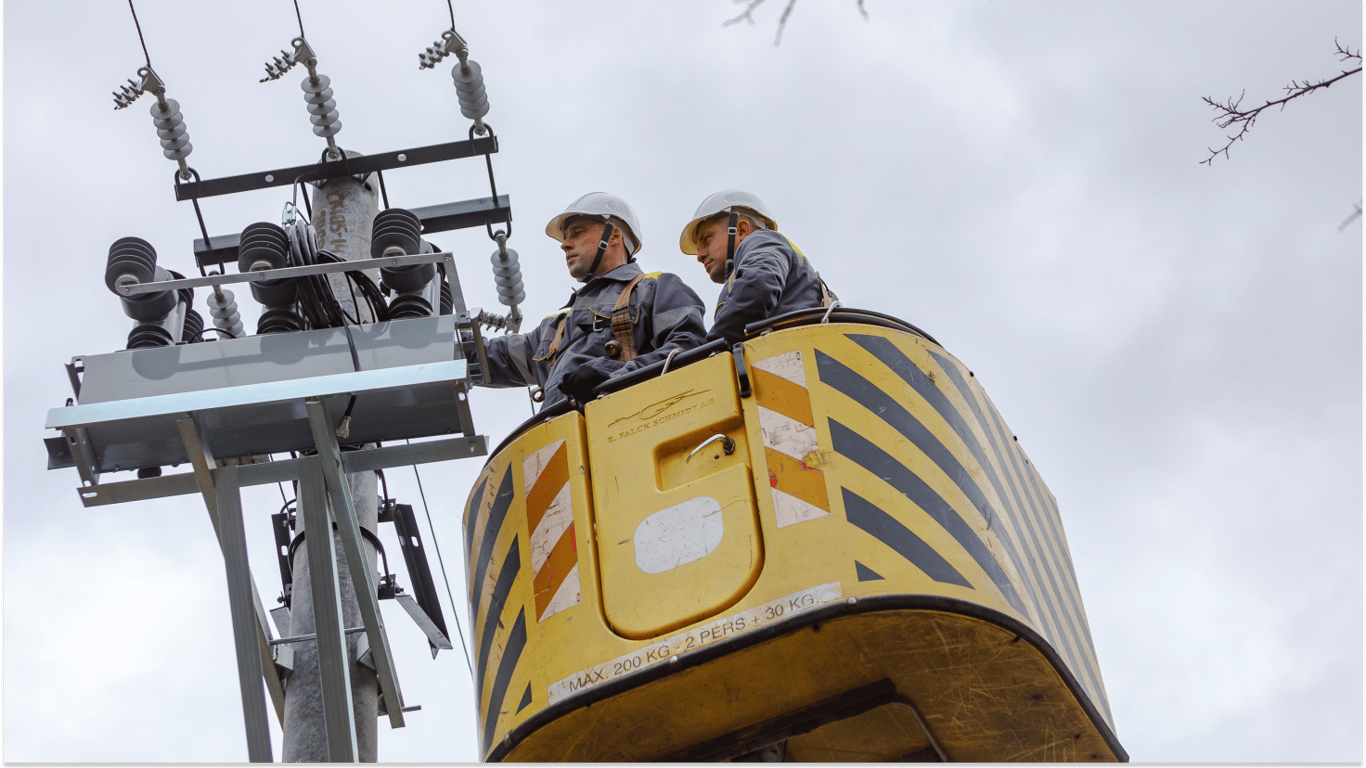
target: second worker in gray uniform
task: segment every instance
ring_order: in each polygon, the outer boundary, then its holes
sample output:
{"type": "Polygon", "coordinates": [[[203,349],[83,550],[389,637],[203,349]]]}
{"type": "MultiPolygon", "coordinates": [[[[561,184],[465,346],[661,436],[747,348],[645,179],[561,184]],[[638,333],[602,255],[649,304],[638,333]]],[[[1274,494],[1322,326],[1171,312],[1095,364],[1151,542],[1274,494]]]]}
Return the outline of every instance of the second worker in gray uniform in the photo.
{"type": "Polygon", "coordinates": [[[705,198],[680,236],[680,246],[684,253],[696,256],[713,282],[724,285],[718,298],[712,327],[705,340],[725,339],[728,346],[743,340],[745,325],[797,310],[827,306],[833,299],[804,255],[786,238],[775,231],[776,225],[766,206],[756,195],[740,190],[725,190],[705,198]]]}
{"type": "Polygon", "coordinates": [[[482,385],[496,387],[540,385],[547,407],[570,396],[582,403],[590,399],[592,388],[608,379],[664,359],[672,349],[685,350],[700,345],[705,331],[701,298],[675,275],[661,272],[646,274],[633,260],[641,245],[639,221],[624,200],[608,193],[596,192],[582,196],[547,224],[546,234],[561,242],[570,275],[584,283],[566,306],[526,333],[494,337],[487,341],[488,368],[482,385]],[[632,289],[627,301],[619,301],[626,288],[632,289]]]}

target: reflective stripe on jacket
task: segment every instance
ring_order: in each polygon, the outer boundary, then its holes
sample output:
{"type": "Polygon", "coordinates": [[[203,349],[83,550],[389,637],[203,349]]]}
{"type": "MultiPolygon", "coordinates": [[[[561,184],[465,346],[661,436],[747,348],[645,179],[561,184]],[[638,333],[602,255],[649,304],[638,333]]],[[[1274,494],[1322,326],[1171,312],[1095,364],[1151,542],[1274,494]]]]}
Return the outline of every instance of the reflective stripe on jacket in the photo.
{"type": "Polygon", "coordinates": [[[606,357],[605,344],[614,338],[610,324],[611,311],[623,287],[643,271],[634,261],[595,278],[576,291],[569,306],[549,316],[527,333],[493,337],[486,342],[489,371],[485,375],[485,386],[508,387],[536,384],[543,388],[546,406],[565,398],[558,385],[565,374],[585,364],[614,376],[663,360],[672,349],[686,350],[700,345],[705,331],[702,300],[674,274],[654,273],[639,281],[631,295],[630,312],[638,356],[626,363],[606,357]],[[569,318],[557,353],[552,360],[549,349],[561,320],[567,313],[569,318]]]}
{"type": "Polygon", "coordinates": [[[735,250],[733,275],[728,275],[717,301],[713,325],[706,337],[707,342],[724,337],[730,346],[741,341],[747,324],[796,310],[822,307],[820,280],[808,261],[785,237],[773,230],[758,230],[746,237],[735,250]]]}

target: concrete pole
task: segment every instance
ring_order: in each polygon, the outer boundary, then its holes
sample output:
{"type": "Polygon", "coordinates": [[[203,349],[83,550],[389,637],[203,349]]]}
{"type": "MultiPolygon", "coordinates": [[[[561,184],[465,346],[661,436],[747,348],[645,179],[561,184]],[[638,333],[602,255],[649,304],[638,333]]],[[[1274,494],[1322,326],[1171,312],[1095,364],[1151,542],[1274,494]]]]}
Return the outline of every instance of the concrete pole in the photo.
{"type": "MultiPolygon", "coordinates": [[[[351,177],[330,180],[314,192],[312,222],[318,234],[318,247],[351,261],[369,259],[372,222],[379,209],[373,173],[363,182],[351,177]]],[[[294,645],[294,670],[286,682],[282,759],[286,762],[328,762],[328,755],[316,643],[302,642],[294,645]]],[[[365,635],[358,633],[347,636],[347,642],[358,759],[362,762],[377,762],[377,746],[379,686],[375,672],[356,661],[365,635]]],[[[315,631],[313,607],[306,547],[300,546],[294,554],[290,636],[309,634],[315,631]]],[[[347,475],[359,527],[377,532],[377,477],[373,471],[347,475]]],[[[346,628],[363,626],[340,535],[333,531],[343,614],[346,628]]],[[[363,299],[357,307],[344,274],[330,276],[334,293],[348,315],[369,323],[374,321],[363,299]]],[[[371,573],[377,573],[377,552],[368,540],[363,544],[371,573]]],[[[295,516],[298,530],[304,530],[302,515],[295,516]]],[[[378,279],[378,270],[373,270],[372,279],[378,279]]],[[[399,706],[398,702],[387,702],[387,706],[399,706]]]]}

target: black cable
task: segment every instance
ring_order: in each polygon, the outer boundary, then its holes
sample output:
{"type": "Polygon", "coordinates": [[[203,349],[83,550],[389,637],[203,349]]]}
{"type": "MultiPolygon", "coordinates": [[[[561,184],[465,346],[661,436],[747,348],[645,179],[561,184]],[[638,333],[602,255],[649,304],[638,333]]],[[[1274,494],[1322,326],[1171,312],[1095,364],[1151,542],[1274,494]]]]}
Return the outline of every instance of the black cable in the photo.
{"type": "Polygon", "coordinates": [[[450,12],[451,22],[451,27],[454,31],[455,23],[454,14],[452,5],[451,0],[447,0],[448,8],[450,12]]]}
{"type": "Polygon", "coordinates": [[[151,68],[150,58],[140,26],[134,9],[132,0],[129,0],[130,10],[132,14],[146,61],[147,67],[151,68]]]}
{"type": "Polygon", "coordinates": [[[296,16],[298,20],[300,31],[300,36],[301,38],[305,37],[301,14],[299,9],[298,0],[294,0],[294,7],[296,11],[296,16]]]}
{"type": "MultiPolygon", "coordinates": [[[[197,195],[192,198],[192,202],[205,244],[206,250],[211,250],[210,237],[207,230],[198,201],[197,195]]],[[[188,171],[193,176],[197,184],[200,182],[200,177],[196,170],[189,166],[188,171]]],[[[181,185],[180,171],[176,170],[173,176],[174,182],[177,187],[181,185]]],[[[220,263],[220,274],[226,274],[226,269],[220,254],[219,265],[220,263]]],[[[195,259],[200,270],[202,276],[208,276],[202,264],[198,264],[198,259],[195,259]]]]}
{"type": "Polygon", "coordinates": [[[382,171],[378,171],[377,174],[384,207],[387,210],[390,206],[387,196],[387,192],[382,171]]]}

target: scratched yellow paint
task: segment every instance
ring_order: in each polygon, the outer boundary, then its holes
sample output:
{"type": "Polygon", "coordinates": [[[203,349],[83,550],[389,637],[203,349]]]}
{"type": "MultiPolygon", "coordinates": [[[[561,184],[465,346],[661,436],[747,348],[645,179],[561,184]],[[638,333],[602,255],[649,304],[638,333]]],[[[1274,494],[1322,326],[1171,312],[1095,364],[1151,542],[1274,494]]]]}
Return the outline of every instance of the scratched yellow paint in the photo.
{"type": "MultiPolygon", "coordinates": [[[[740,397],[731,354],[723,354],[604,398],[515,436],[485,467],[486,497],[470,521],[475,554],[486,536],[496,536],[483,584],[473,585],[475,653],[488,632],[478,697],[481,757],[509,761],[641,761],[661,758],[885,678],[912,701],[951,760],[1041,761],[1121,759],[1053,498],[1012,439],[1008,455],[992,452],[1004,442],[998,425],[981,426],[972,411],[992,407],[980,385],[961,367],[971,404],[930,353],[959,366],[944,350],[912,334],[875,326],[832,323],[771,333],[745,342],[745,356],[751,363],[788,352],[801,352],[818,448],[804,462],[820,469],[831,514],[778,527],[755,397],[740,397]],[[568,461],[582,601],[537,623],[521,463],[525,458],[563,438],[568,461]],[[647,517],[703,494],[717,501],[726,531],[711,553],[660,573],[647,574],[638,567],[634,537],[647,517]],[[879,416],[821,380],[817,350],[873,382],[930,433],[978,485],[989,511],[985,516],[946,472],[879,416]],[[933,516],[868,469],[833,449],[832,419],[875,445],[920,478],[981,541],[997,572],[995,579],[933,516]],[[966,584],[939,581],[884,541],[849,521],[846,490],[878,508],[934,551],[966,584]],[[915,364],[970,428],[972,447],[926,399],[847,334],[883,337],[915,364]],[[494,492],[508,467],[513,467],[513,499],[499,531],[483,531],[494,492]],[[523,568],[496,606],[495,582],[516,540],[523,568]],[[717,439],[688,460],[689,451],[716,433],[735,442],[731,455],[717,439]],[[525,642],[512,654],[518,617],[524,616],[525,642]],[[987,472],[1003,480],[1008,499],[999,495],[987,472]],[[1001,584],[1018,594],[1019,609],[1007,599],[1001,584]]],[[[893,760],[929,749],[929,739],[905,706],[886,704],[788,740],[791,758],[821,761],[893,760]]]]}

